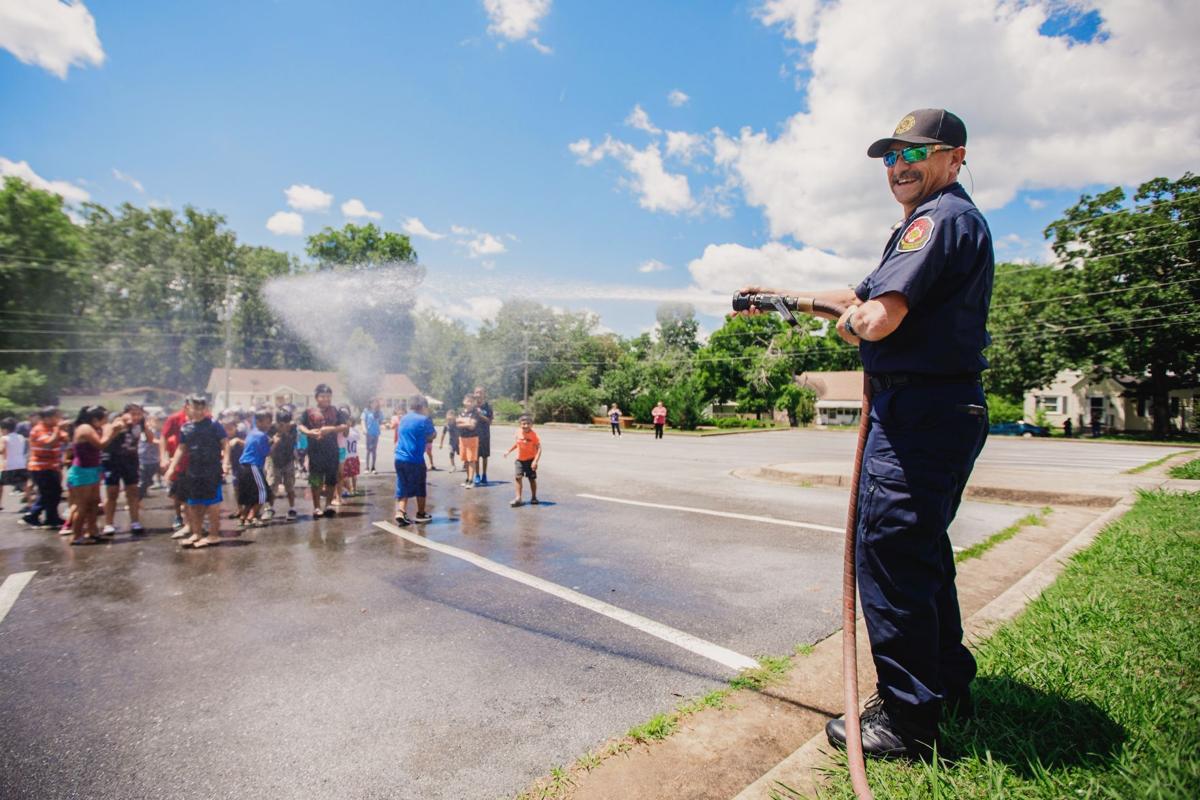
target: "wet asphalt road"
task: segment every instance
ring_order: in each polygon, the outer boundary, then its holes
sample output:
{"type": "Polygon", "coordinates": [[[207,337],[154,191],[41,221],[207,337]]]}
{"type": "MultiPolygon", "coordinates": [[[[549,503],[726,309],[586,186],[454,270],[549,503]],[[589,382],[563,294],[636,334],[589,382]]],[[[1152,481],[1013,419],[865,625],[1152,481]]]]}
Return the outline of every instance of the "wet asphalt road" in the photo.
{"type": "MultiPolygon", "coordinates": [[[[165,534],[169,520],[160,491],[149,503],[150,536],[75,549],[51,532],[22,529],[11,512],[0,515],[0,575],[37,570],[0,627],[0,798],[511,798],[537,776],[687,698],[720,686],[732,675],[726,667],[619,623],[456,559],[400,540],[370,523],[391,518],[391,475],[363,478],[368,495],[350,501],[338,519],[312,520],[307,503],[298,522],[280,520],[204,551],[182,551],[165,534]]],[[[601,432],[545,428],[540,507],[511,508],[511,462],[493,458],[490,488],[463,490],[460,473],[432,472],[430,537],[575,590],[745,654],[780,654],[829,634],[838,624],[841,534],[582,499],[580,493],[789,519],[836,527],[844,521],[845,492],[742,481],[729,475],[733,466],[850,457],[854,437],[844,434],[790,433],[712,438],[626,436],[618,441],[601,432]]],[[[958,547],[978,541],[1027,512],[1024,507],[965,503],[951,534],[958,547]]],[[[1118,448],[1111,464],[1095,450],[1101,470],[1150,459],[1118,448]]],[[[494,449],[504,450],[512,430],[497,428],[494,449]]],[[[988,444],[1001,458],[1014,443],[988,444]]]]}

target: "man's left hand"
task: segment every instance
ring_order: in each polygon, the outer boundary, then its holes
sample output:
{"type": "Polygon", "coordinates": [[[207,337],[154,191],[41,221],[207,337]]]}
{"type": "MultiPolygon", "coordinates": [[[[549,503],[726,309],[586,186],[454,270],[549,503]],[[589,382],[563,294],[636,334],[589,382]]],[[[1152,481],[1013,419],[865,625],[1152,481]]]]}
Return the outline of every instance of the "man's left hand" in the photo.
{"type": "Polygon", "coordinates": [[[846,329],[846,323],[847,319],[855,315],[859,308],[857,304],[852,304],[841,316],[837,322],[836,329],[838,334],[843,340],[852,345],[858,346],[861,340],[859,336],[851,333],[846,329]]]}

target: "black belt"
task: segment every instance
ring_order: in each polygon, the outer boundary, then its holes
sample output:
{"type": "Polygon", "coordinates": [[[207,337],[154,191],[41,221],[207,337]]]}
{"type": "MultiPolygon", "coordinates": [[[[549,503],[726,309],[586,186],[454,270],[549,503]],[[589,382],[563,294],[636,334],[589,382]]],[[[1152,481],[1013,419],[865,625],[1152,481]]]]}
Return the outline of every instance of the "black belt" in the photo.
{"type": "Polygon", "coordinates": [[[873,390],[877,393],[890,389],[900,388],[906,386],[925,386],[959,384],[976,384],[980,382],[980,376],[976,373],[943,374],[896,373],[870,374],[870,382],[873,390]]]}

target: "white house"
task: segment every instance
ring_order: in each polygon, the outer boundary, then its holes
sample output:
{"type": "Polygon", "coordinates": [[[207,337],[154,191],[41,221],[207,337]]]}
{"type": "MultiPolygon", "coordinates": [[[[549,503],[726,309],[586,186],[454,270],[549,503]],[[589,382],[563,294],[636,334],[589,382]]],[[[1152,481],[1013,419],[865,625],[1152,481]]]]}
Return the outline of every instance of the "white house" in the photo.
{"type": "MultiPolygon", "coordinates": [[[[1060,428],[1069,418],[1076,432],[1089,431],[1094,418],[1104,431],[1137,432],[1153,430],[1150,395],[1146,387],[1146,380],[1122,376],[1094,379],[1079,370],[1062,370],[1048,386],[1025,393],[1024,414],[1031,422],[1040,408],[1050,425],[1060,428]]],[[[1177,388],[1169,392],[1171,424],[1176,430],[1188,430],[1197,427],[1196,413],[1200,410],[1200,387],[1177,388]]]]}
{"type": "Polygon", "coordinates": [[[816,394],[816,413],[815,424],[820,425],[858,425],[861,410],[863,393],[863,371],[814,371],[802,373],[796,377],[796,384],[813,389],[816,394]]]}
{"type": "MultiPolygon", "coordinates": [[[[342,377],[333,371],[249,369],[230,369],[229,374],[229,391],[226,397],[226,374],[224,368],[213,368],[207,390],[215,407],[219,409],[235,407],[253,408],[259,405],[277,406],[289,403],[301,408],[315,404],[313,392],[317,385],[323,383],[332,387],[334,405],[348,404],[350,399],[342,377]]],[[[406,409],[408,398],[421,392],[408,376],[403,374],[384,374],[376,396],[385,410],[406,409]]]]}

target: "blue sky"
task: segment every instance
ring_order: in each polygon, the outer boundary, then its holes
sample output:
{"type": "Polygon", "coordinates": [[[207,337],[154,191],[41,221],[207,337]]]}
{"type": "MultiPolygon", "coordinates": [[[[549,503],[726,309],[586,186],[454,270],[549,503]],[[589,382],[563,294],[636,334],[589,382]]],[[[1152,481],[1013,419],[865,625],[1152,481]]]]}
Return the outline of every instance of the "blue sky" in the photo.
{"type": "MultiPolygon", "coordinates": [[[[1059,176],[1054,166],[1013,177],[1011,163],[987,154],[1027,144],[981,98],[994,67],[961,65],[957,89],[931,84],[897,87],[895,68],[857,76],[854,65],[865,59],[842,39],[855,23],[878,32],[880,6],[853,2],[552,2],[540,0],[444,0],[437,2],[258,2],[152,3],[93,0],[87,4],[103,59],[87,55],[86,36],[63,21],[0,54],[0,158],[24,163],[44,181],[66,181],[99,202],[189,204],[223,213],[241,240],[302,253],[303,236],[272,234],[266,221],[279,212],[301,215],[304,235],[347,221],[341,205],[357,198],[385,229],[400,230],[411,217],[444,239],[412,238],[432,277],[452,287],[454,314],[470,319],[494,309],[494,294],[519,293],[559,305],[597,310],[605,325],[628,335],[653,324],[654,303],[550,296],[554,286],[592,284],[626,295],[641,288],[718,294],[746,281],[793,276],[797,288],[812,280],[856,281],[898,216],[878,165],[860,156],[871,139],[886,134],[911,107],[941,104],[959,111],[984,152],[972,174],[1003,258],[1043,258],[1042,227],[1085,189],[1194,169],[1196,151],[1091,170],[1085,158],[1059,176]],[[325,211],[289,208],[284,191],[300,184],[333,196],[325,211]],[[691,138],[693,151],[670,153],[671,131],[691,138]],[[55,74],[54,55],[73,64],[55,74]],[[636,106],[645,125],[629,125],[636,106]]],[[[951,20],[964,39],[981,36],[1067,70],[1128,72],[1129,50],[1146,48],[1096,6],[1073,14],[1048,5],[1032,30],[1019,15],[986,30],[978,19],[951,20]]],[[[1085,122],[1045,123],[1046,102],[1116,102],[1101,80],[1093,96],[1084,88],[1012,111],[1035,119],[1048,149],[1098,145],[1085,122]]],[[[1179,112],[1174,135],[1195,140],[1196,114],[1179,112]]],[[[914,76],[936,70],[953,52],[915,63],[914,76]]],[[[1023,97],[1029,86],[1001,87],[1023,97]]]]}

